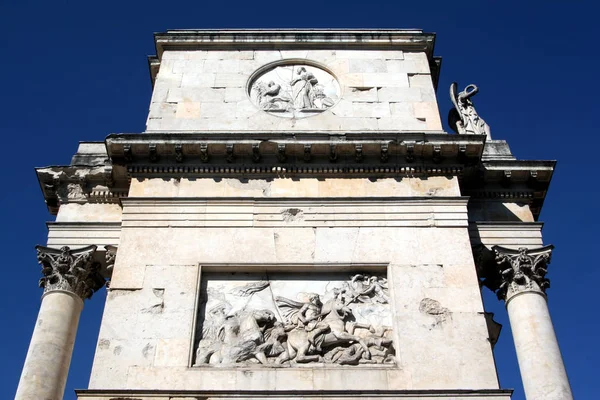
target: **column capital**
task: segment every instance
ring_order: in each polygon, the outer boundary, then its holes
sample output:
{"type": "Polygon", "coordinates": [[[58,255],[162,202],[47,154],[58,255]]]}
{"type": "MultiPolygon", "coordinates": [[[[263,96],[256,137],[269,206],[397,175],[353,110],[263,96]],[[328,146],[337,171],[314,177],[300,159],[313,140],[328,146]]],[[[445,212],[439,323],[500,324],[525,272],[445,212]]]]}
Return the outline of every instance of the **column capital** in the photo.
{"type": "Polygon", "coordinates": [[[480,277],[483,278],[483,284],[496,293],[499,299],[508,302],[511,298],[517,294],[525,292],[536,292],[545,295],[546,289],[550,287],[550,282],[546,277],[547,271],[547,267],[550,262],[553,245],[549,245],[540,248],[530,249],[523,247],[516,249],[511,249],[500,246],[493,246],[492,250],[494,258],[493,262],[488,263],[480,269],[480,277]]]}
{"type": "Polygon", "coordinates": [[[67,246],[58,249],[41,246],[36,246],[38,262],[42,265],[42,272],[43,276],[38,283],[44,290],[44,294],[56,290],[64,290],[75,294],[83,300],[90,298],[94,292],[100,289],[106,283],[99,271],[101,265],[93,260],[93,256],[98,246],[93,245],[77,249],[71,249],[67,246]]]}

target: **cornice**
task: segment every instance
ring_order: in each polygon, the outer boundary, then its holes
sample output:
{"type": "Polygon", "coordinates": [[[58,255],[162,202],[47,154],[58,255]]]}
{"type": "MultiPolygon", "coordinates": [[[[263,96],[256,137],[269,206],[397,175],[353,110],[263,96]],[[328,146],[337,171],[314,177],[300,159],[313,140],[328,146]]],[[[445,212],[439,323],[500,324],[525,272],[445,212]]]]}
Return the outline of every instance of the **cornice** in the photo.
{"type": "Polygon", "coordinates": [[[99,148],[87,158],[102,160],[102,164],[84,165],[50,166],[36,169],[41,188],[51,213],[55,214],[62,203],[118,203],[127,195],[131,178],[169,177],[259,179],[288,178],[394,178],[440,176],[458,176],[462,194],[475,201],[516,202],[529,205],[534,217],[538,217],[557,162],[541,160],[489,159],[484,153],[485,135],[452,135],[444,132],[390,131],[315,132],[311,131],[287,132],[197,132],[148,132],[140,134],[110,134],[99,148]]]}
{"type": "Polygon", "coordinates": [[[48,166],[35,169],[40,187],[49,211],[53,216],[57,213],[61,204],[70,203],[119,203],[120,198],[127,196],[129,183],[128,178],[122,178],[117,181],[112,165],[67,165],[65,166],[48,166]]]}
{"type": "Polygon", "coordinates": [[[435,33],[426,33],[419,29],[265,29],[258,29],[206,30],[197,30],[170,30],[154,34],[156,55],[148,56],[148,64],[152,83],[154,82],[164,51],[169,50],[185,51],[198,50],[210,50],[311,49],[356,50],[400,50],[410,52],[425,52],[429,60],[433,82],[437,88],[442,59],[433,55],[436,37],[435,33]]]}
{"type": "Polygon", "coordinates": [[[106,140],[106,149],[112,164],[125,166],[129,174],[205,174],[233,176],[238,175],[260,175],[275,176],[306,175],[339,176],[360,174],[393,175],[460,175],[465,162],[477,163],[482,154],[485,137],[473,135],[466,136],[450,135],[445,133],[399,132],[374,132],[325,133],[321,132],[270,133],[260,132],[204,132],[182,133],[154,132],[141,134],[110,134],[106,140]]]}
{"type": "Polygon", "coordinates": [[[556,164],[555,160],[487,160],[480,163],[479,167],[468,170],[461,178],[461,192],[466,195],[478,200],[485,200],[519,202],[529,204],[533,217],[538,218],[550,184],[556,164]]]}
{"type": "Polygon", "coordinates": [[[226,49],[230,48],[241,49],[258,49],[262,48],[275,49],[284,48],[288,49],[323,48],[346,49],[392,49],[410,51],[424,51],[432,58],[436,35],[432,33],[426,33],[418,29],[407,30],[403,29],[368,29],[356,30],[298,29],[275,30],[265,29],[223,30],[200,30],[171,30],[154,34],[155,47],[158,58],[162,58],[162,53],[168,49],[186,50],[209,49],[226,49]]]}

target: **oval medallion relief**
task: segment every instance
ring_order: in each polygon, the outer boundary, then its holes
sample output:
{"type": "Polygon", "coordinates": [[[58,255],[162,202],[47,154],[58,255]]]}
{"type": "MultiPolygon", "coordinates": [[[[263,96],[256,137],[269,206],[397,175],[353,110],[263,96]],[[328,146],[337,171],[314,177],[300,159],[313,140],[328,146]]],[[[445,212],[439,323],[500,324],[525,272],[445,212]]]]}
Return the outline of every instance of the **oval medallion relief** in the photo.
{"type": "Polygon", "coordinates": [[[250,80],[248,91],[251,100],[261,109],[274,115],[290,118],[303,118],[321,113],[336,104],[340,96],[340,85],[332,74],[321,68],[302,62],[295,62],[295,60],[287,60],[258,70],[250,80]]]}

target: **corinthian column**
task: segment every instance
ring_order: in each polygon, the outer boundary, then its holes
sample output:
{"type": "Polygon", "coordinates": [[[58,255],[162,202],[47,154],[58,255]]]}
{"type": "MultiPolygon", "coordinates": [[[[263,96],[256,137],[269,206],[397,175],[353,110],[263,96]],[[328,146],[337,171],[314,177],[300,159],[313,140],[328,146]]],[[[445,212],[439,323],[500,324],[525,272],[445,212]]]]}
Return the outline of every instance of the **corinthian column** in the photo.
{"type": "Polygon", "coordinates": [[[90,246],[72,251],[69,247],[63,247],[59,250],[45,247],[37,246],[37,258],[42,267],[43,276],[39,283],[44,290],[40,309],[21,376],[15,399],[22,400],[61,400],[63,396],[80,315],[83,305],[83,300],[91,297],[93,293],[104,285],[104,280],[99,273],[99,264],[93,262],[92,256],[97,246],[90,246]]]}
{"type": "Polygon", "coordinates": [[[568,400],[573,398],[571,390],[547,305],[546,290],[549,286],[549,280],[545,278],[553,247],[552,245],[536,249],[519,248],[515,250],[497,246],[492,247],[495,257],[495,266],[484,270],[484,284],[497,293],[498,298],[505,301],[507,308],[526,397],[529,400],[568,400]]]}

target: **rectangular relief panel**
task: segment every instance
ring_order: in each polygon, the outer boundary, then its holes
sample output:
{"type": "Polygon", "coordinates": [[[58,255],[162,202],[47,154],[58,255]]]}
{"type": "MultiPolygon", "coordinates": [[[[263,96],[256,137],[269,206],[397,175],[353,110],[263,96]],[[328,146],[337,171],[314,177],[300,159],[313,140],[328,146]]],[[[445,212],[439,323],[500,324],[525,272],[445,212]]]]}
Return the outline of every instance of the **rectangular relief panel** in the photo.
{"type": "Polygon", "coordinates": [[[254,367],[258,368],[297,366],[352,365],[386,366],[395,365],[395,351],[392,339],[392,317],[387,278],[384,270],[365,272],[231,272],[203,272],[202,276],[193,359],[193,367],[229,366],[254,367]]]}

